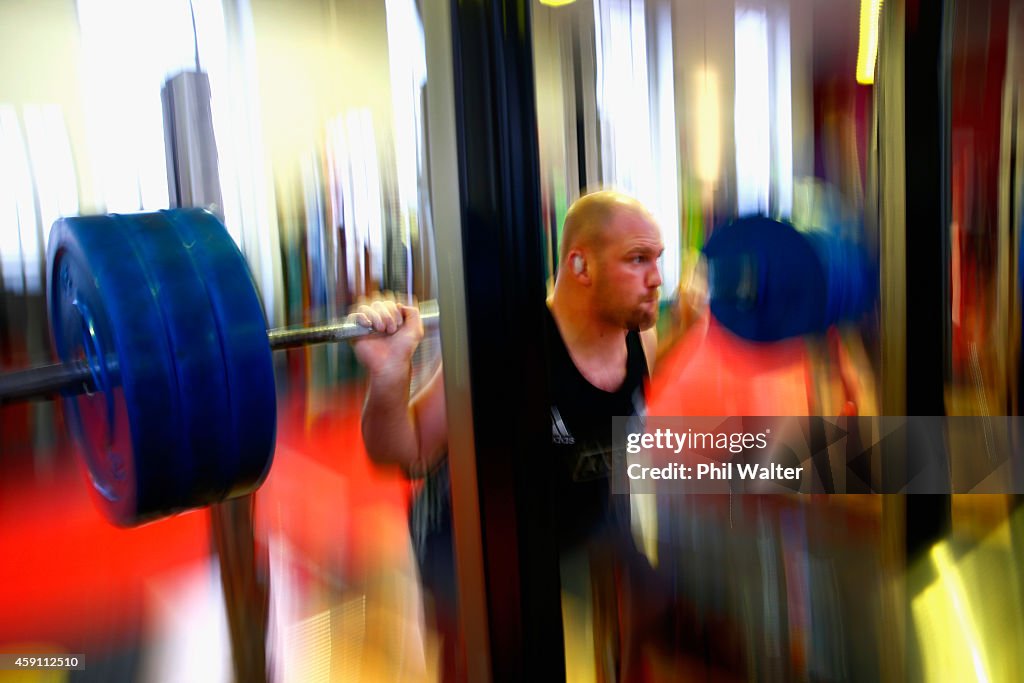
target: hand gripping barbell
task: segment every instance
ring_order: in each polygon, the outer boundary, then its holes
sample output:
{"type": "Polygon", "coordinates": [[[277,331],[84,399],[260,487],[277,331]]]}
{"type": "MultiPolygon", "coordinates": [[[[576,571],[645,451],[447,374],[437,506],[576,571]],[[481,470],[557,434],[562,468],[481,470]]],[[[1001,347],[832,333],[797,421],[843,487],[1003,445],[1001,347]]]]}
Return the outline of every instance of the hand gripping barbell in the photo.
{"type": "MultiPolygon", "coordinates": [[[[271,354],[273,350],[352,339],[373,331],[346,320],[302,328],[268,329],[258,294],[243,256],[218,218],[200,209],[176,209],[143,214],[64,218],[51,229],[47,257],[48,312],[55,350],[62,363],[0,375],[0,404],[60,392],[64,399],[66,421],[78,446],[104,514],[117,525],[132,526],[177,512],[250,493],[264,481],[272,461],[276,431],[276,395],[271,354]]],[[[423,302],[420,312],[425,326],[436,326],[438,315],[434,302],[423,302]]]]}

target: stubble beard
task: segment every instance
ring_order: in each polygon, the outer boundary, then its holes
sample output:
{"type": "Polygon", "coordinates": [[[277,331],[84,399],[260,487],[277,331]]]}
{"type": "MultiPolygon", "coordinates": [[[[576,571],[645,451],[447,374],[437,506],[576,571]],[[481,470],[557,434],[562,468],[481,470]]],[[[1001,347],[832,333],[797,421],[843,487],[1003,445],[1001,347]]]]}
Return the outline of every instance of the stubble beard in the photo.
{"type": "Polygon", "coordinates": [[[632,330],[645,331],[655,326],[658,316],[657,307],[653,312],[643,311],[637,311],[633,317],[632,323],[626,328],[632,330]]]}
{"type": "Polygon", "coordinates": [[[629,331],[633,330],[644,331],[651,328],[656,324],[658,316],[658,309],[656,305],[650,310],[646,310],[642,304],[627,310],[608,310],[605,318],[619,327],[625,330],[629,331]]]}

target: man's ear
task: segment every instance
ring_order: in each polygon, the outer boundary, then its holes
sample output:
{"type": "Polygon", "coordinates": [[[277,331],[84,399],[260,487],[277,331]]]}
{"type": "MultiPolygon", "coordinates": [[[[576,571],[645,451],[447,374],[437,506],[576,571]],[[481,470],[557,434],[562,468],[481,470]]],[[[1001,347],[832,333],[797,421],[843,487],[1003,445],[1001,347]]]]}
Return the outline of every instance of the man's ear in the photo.
{"type": "Polygon", "coordinates": [[[569,252],[566,263],[566,267],[574,280],[583,284],[589,284],[591,280],[591,275],[589,271],[589,262],[583,251],[578,249],[574,249],[569,252]]]}

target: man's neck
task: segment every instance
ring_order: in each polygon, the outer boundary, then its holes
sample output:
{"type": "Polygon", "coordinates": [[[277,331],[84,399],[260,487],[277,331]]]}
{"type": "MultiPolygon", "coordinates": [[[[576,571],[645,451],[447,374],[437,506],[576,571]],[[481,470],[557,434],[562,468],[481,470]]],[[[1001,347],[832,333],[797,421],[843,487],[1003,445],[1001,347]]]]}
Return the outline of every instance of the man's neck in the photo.
{"type": "Polygon", "coordinates": [[[594,314],[593,307],[590,303],[561,290],[556,286],[554,293],[547,302],[566,345],[574,355],[586,356],[611,354],[622,350],[625,336],[625,329],[607,323],[594,314]]]}

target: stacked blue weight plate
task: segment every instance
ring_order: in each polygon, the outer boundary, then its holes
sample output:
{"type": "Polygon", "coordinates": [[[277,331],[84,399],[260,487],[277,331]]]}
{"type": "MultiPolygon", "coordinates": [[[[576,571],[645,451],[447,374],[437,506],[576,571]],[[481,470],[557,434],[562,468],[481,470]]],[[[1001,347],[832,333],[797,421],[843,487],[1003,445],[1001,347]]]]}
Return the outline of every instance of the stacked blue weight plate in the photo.
{"type": "Polygon", "coordinates": [[[266,321],[254,282],[244,258],[223,224],[209,212],[197,208],[163,212],[189,250],[196,267],[203,275],[203,281],[217,324],[225,368],[229,398],[230,430],[233,440],[232,460],[237,466],[229,495],[234,496],[251,492],[263,482],[271,465],[276,435],[276,396],[271,352],[266,333],[266,321]]]}
{"type": "Polygon", "coordinates": [[[111,217],[61,219],[52,227],[48,247],[48,305],[55,350],[63,362],[86,360],[97,390],[91,394],[67,397],[64,402],[67,423],[78,442],[105,515],[119,525],[134,525],[180,508],[180,454],[188,449],[180,427],[182,420],[173,355],[164,330],[164,322],[147,275],[124,232],[111,217]]]}
{"type": "Polygon", "coordinates": [[[856,320],[872,309],[877,297],[877,271],[863,249],[851,242],[824,231],[809,231],[802,234],[812,245],[827,274],[827,295],[823,326],[816,328],[812,332],[820,332],[839,322],[856,320]]]}
{"type": "Polygon", "coordinates": [[[711,313],[728,329],[739,336],[752,341],[768,342],[810,334],[820,334],[838,322],[857,319],[871,308],[874,302],[876,277],[867,257],[860,248],[827,232],[799,232],[791,225],[761,216],[739,218],[715,230],[703,249],[708,266],[711,313]]]}
{"type": "Polygon", "coordinates": [[[174,469],[178,509],[194,507],[223,499],[232,486],[237,464],[233,456],[234,440],[226,425],[230,424],[229,396],[225,365],[220,343],[218,325],[202,279],[204,275],[195,265],[188,249],[164,213],[145,213],[112,217],[127,237],[144,269],[162,315],[167,345],[172,350],[181,420],[181,430],[186,447],[178,455],[174,469]]]}
{"type": "Polygon", "coordinates": [[[276,402],[271,355],[262,308],[244,260],[221,223],[204,211],[176,210],[147,214],[61,219],[52,228],[48,250],[48,302],[55,347],[62,361],[85,361],[93,377],[94,393],[65,398],[67,420],[79,444],[104,513],[117,524],[129,526],[252,491],[265,478],[272,458],[276,428],[276,402]]]}

